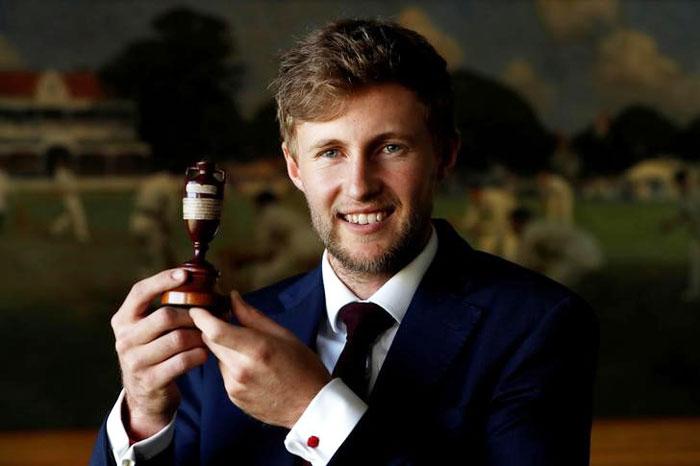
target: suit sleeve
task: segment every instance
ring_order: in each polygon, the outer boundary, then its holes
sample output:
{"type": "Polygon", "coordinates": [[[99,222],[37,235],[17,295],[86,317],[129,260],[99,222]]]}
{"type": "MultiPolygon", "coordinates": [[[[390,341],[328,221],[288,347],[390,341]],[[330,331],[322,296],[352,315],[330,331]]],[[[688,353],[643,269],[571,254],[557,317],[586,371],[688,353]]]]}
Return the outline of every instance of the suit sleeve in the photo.
{"type": "Polygon", "coordinates": [[[115,466],[115,461],[108,438],[106,430],[106,420],[100,428],[90,460],[89,465],[92,466],[115,466]]]}
{"type": "Polygon", "coordinates": [[[525,339],[500,375],[490,406],[486,428],[486,464],[496,466],[514,465],[531,466],[567,465],[582,466],[589,464],[589,457],[593,383],[597,357],[598,339],[598,325],[594,314],[585,303],[575,298],[567,298],[551,310],[525,339]]]}
{"type": "MultiPolygon", "coordinates": [[[[177,466],[181,465],[196,466],[199,462],[199,428],[200,410],[199,393],[201,393],[202,367],[192,370],[177,380],[177,384],[181,394],[181,402],[178,408],[175,424],[175,434],[172,442],[165,450],[154,457],[147,460],[137,456],[136,460],[137,466],[177,466]]],[[[114,466],[115,462],[108,436],[105,422],[100,428],[90,461],[90,466],[114,466]]]]}

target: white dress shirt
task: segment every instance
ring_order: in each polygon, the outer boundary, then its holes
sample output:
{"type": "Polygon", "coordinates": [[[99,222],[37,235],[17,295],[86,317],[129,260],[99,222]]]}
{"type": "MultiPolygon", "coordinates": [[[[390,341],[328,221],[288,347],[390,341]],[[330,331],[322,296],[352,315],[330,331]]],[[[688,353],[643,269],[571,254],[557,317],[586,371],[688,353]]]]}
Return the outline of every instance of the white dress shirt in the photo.
{"type": "MultiPolygon", "coordinates": [[[[437,251],[438,243],[437,236],[433,228],[428,243],[416,258],[391,278],[367,300],[361,300],[343,284],[330,266],[327,251],[323,254],[322,271],[327,317],[320,324],[317,339],[318,354],[328,371],[332,372],[345,344],[346,336],[345,326],[337,316],[341,308],[351,302],[371,302],[380,306],[394,318],[395,323],[379,337],[372,348],[370,390],[373,388],[390,347],[416,290],[437,251]]],[[[341,380],[336,378],[327,384],[313,399],[285,439],[284,444],[288,451],[307,460],[314,466],[325,466],[357,424],[367,409],[366,403],[349,389],[341,380]],[[306,444],[312,435],[318,438],[318,445],[313,447],[306,444]]],[[[134,465],[137,452],[141,458],[149,459],[167,448],[173,437],[175,416],[167,426],[153,436],[129,446],[129,440],[121,418],[121,411],[124,395],[123,389],[107,420],[107,433],[117,465],[134,465]]]]}

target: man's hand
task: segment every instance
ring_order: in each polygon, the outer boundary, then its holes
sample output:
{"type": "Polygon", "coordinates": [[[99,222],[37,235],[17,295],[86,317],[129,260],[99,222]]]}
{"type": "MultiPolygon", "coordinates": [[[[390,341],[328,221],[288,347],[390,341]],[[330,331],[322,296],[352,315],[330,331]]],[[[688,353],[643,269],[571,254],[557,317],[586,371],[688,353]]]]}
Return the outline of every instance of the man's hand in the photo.
{"type": "Polygon", "coordinates": [[[189,370],[205,362],[208,354],[197,329],[186,311],[164,306],[149,315],[148,308],[152,300],[164,292],[185,282],[186,274],[184,270],[173,269],[165,271],[136,283],[111,321],[116,341],[115,345],[122,373],[122,379],[126,394],[126,403],[122,410],[125,427],[132,442],[144,439],[156,433],[169,423],[179,403],[179,392],[173,380],[189,370]]]}
{"type": "Polygon", "coordinates": [[[252,416],[265,423],[290,428],[295,424],[312,399],[330,380],[330,375],[316,354],[288,331],[243,301],[238,293],[231,293],[233,312],[242,326],[234,326],[214,317],[206,310],[195,308],[189,310],[195,325],[202,331],[202,339],[218,359],[227,393],[233,403],[252,416]]]}

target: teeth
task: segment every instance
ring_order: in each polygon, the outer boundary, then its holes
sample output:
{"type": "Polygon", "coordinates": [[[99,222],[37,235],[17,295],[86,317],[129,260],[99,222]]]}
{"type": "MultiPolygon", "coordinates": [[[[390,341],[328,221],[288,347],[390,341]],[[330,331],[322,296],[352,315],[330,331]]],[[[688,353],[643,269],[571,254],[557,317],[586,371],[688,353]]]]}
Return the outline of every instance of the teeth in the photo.
{"type": "Polygon", "coordinates": [[[376,213],[363,214],[365,213],[357,214],[347,214],[344,216],[345,220],[351,223],[364,225],[369,224],[380,222],[387,216],[381,212],[374,212],[376,213]]]}

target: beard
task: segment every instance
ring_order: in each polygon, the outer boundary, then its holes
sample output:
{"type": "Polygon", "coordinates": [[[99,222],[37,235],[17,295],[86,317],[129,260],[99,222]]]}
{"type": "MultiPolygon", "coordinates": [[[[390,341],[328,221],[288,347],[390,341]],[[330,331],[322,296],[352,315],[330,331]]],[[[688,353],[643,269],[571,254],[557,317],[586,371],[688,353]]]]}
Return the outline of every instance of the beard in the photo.
{"type": "Polygon", "coordinates": [[[408,217],[399,226],[399,231],[389,247],[378,255],[371,258],[358,257],[342,244],[337,229],[333,229],[333,221],[327,221],[320,212],[315,211],[309,204],[310,214],[314,228],[328,251],[348,273],[376,275],[380,274],[393,275],[402,269],[416,257],[427,241],[432,210],[432,203],[427,203],[411,211],[408,217]]]}

